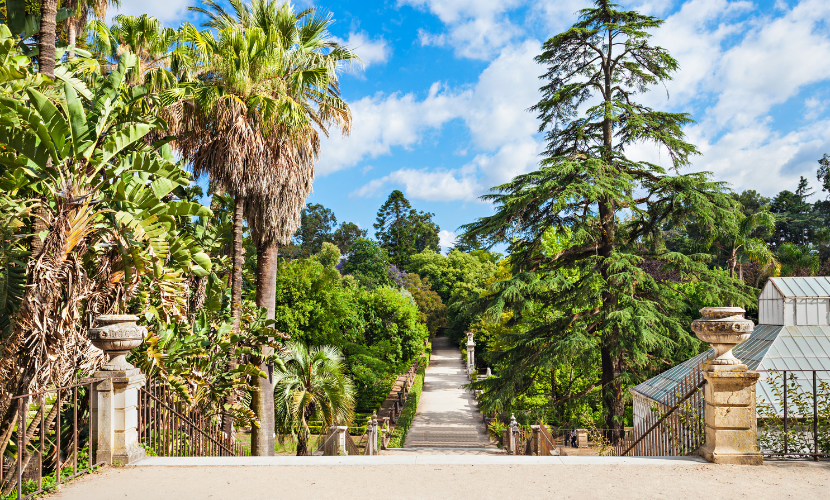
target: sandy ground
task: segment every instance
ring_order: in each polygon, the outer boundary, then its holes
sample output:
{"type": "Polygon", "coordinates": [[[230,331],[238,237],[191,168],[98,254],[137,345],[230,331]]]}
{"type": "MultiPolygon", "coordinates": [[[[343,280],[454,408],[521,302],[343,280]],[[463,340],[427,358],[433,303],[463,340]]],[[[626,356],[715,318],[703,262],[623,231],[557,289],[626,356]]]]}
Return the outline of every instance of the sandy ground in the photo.
{"type": "Polygon", "coordinates": [[[408,499],[505,499],[564,498],[624,500],[629,499],[725,499],[750,498],[754,500],[803,499],[830,499],[830,463],[789,462],[757,467],[698,465],[451,465],[237,466],[189,467],[184,466],[107,468],[96,474],[78,479],[50,498],[66,500],[115,499],[232,499],[236,500],[337,498],[342,499],[371,498],[408,499]]]}

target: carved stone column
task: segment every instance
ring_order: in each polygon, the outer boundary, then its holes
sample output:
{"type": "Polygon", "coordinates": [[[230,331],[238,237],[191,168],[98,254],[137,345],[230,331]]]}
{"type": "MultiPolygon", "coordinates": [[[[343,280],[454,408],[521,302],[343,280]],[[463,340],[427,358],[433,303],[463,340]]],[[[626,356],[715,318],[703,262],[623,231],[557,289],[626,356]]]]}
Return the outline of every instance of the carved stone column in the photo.
{"type": "Polygon", "coordinates": [[[466,346],[467,354],[467,362],[468,376],[471,376],[475,369],[475,343],[473,339],[474,335],[473,332],[467,332],[467,340],[466,346]]]}
{"type": "Polygon", "coordinates": [[[518,432],[518,425],[514,415],[511,413],[511,418],[509,426],[510,431],[509,434],[509,442],[508,455],[517,455],[517,445],[516,440],[518,432]]]}
{"type": "Polygon", "coordinates": [[[736,307],[708,307],[701,310],[703,317],[692,322],[692,329],[700,339],[711,344],[715,351],[715,357],[703,363],[701,369],[707,382],[704,391],[705,444],[700,449],[701,456],[711,462],[721,464],[760,465],[764,462],[757,444],[756,387],[759,376],[758,372],[751,371],[732,354],[733,347],[749,338],[754,328],[753,322],[744,318],[744,309],[736,307]]]}
{"type": "Polygon", "coordinates": [[[94,384],[91,396],[90,440],[96,445],[96,461],[101,461],[111,464],[128,464],[133,463],[145,457],[145,452],[138,442],[138,391],[145,383],[145,378],[138,369],[126,361],[125,356],[129,351],[142,343],[146,334],[146,328],[136,325],[137,316],[127,315],[107,315],[96,318],[97,327],[89,330],[88,335],[93,345],[105,352],[107,360],[100,370],[95,372],[94,378],[103,380],[94,384]]]}

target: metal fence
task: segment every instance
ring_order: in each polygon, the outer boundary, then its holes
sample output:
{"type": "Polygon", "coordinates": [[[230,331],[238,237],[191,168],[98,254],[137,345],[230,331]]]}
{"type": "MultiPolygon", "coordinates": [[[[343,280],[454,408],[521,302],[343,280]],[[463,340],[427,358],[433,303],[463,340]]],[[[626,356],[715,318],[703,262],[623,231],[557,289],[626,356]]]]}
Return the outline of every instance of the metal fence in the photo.
{"type": "Polygon", "coordinates": [[[167,389],[163,383],[149,380],[147,386],[139,390],[138,419],[138,428],[139,440],[150,455],[174,457],[195,456],[239,456],[250,455],[250,447],[237,442],[223,431],[220,415],[207,413],[203,408],[189,405],[173,392],[167,389]]]}
{"type": "Polygon", "coordinates": [[[703,391],[705,380],[700,370],[694,370],[678,383],[676,392],[668,394],[664,402],[654,404],[642,420],[635,422],[633,432],[623,437],[611,436],[608,440],[611,455],[622,456],[682,456],[694,454],[703,444],[705,436],[703,391]]]}
{"type": "Polygon", "coordinates": [[[104,463],[95,463],[94,443],[90,442],[90,399],[92,395],[92,385],[100,379],[87,379],[83,383],[12,397],[9,409],[17,414],[7,432],[11,434],[7,440],[4,434],[0,449],[0,491],[5,498],[16,492],[16,499],[28,498],[56,488],[63,482],[91,471],[104,463]]]}
{"type": "Polygon", "coordinates": [[[762,454],[767,457],[790,458],[811,458],[817,461],[822,457],[830,456],[830,370],[758,370],[762,375],[763,391],[759,391],[757,402],[759,447],[762,454]]]}

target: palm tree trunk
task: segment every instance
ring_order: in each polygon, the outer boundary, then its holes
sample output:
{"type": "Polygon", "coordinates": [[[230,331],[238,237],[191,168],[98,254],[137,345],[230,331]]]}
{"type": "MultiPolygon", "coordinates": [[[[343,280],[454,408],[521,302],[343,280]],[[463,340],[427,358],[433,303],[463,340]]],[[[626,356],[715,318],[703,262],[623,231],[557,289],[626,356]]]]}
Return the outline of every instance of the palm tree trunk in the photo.
{"type": "MultiPolygon", "coordinates": [[[[72,18],[67,19],[67,33],[68,43],[70,47],[74,47],[77,39],[77,32],[79,29],[75,17],[70,17],[72,18]]],[[[75,55],[74,48],[67,53],[69,58],[73,58],[75,55]]]]}
{"type": "Polygon", "coordinates": [[[241,316],[242,277],[244,264],[244,254],[243,241],[244,219],[243,213],[244,203],[244,197],[236,197],[233,218],[233,229],[232,268],[231,313],[233,332],[238,333],[240,328],[241,316]]]}
{"type": "MultiPolygon", "coordinates": [[[[242,278],[244,263],[244,252],[243,241],[244,219],[243,213],[244,203],[244,197],[238,196],[235,201],[233,220],[233,239],[231,281],[231,307],[232,329],[235,334],[239,332],[241,321],[241,308],[242,278]]],[[[233,420],[229,414],[223,414],[222,426],[228,440],[233,441],[233,420]]],[[[236,400],[235,395],[232,393],[225,398],[223,406],[233,404],[236,400]]],[[[229,372],[238,364],[232,360],[226,367],[229,372]]]]}
{"type": "Polygon", "coordinates": [[[38,47],[39,51],[38,59],[39,63],[39,72],[48,76],[54,79],[55,63],[56,16],[57,12],[57,0],[41,0],[41,22],[40,26],[38,47]]]}
{"type": "MultiPolygon", "coordinates": [[[[38,45],[39,55],[38,54],[39,72],[54,80],[55,61],[56,16],[57,12],[57,0],[41,0],[41,20],[38,45]]],[[[44,243],[39,234],[49,229],[43,218],[46,212],[43,208],[39,207],[35,209],[32,222],[34,235],[31,239],[30,248],[33,258],[38,258],[43,249],[44,243]]],[[[47,168],[51,168],[51,160],[49,158],[47,168]]]]}
{"type": "MultiPolygon", "coordinates": [[[[252,408],[260,423],[260,428],[253,428],[251,440],[252,455],[259,456],[270,456],[274,454],[274,439],[275,423],[272,367],[262,364],[261,369],[268,374],[267,378],[257,378],[258,390],[252,394],[252,408]]],[[[268,319],[273,319],[275,311],[277,266],[278,260],[278,244],[274,243],[264,244],[260,243],[257,249],[257,271],[256,298],[257,306],[266,308],[268,319]]]]}

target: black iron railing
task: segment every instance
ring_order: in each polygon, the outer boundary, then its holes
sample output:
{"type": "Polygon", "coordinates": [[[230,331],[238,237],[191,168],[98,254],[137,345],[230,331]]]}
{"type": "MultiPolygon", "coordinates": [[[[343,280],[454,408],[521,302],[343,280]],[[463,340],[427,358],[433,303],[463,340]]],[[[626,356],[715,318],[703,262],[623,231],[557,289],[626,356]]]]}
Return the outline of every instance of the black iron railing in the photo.
{"type": "Polygon", "coordinates": [[[160,382],[148,381],[148,386],[139,390],[138,419],[138,430],[139,440],[150,455],[174,457],[195,456],[235,456],[250,455],[250,448],[235,440],[223,431],[220,415],[210,414],[200,407],[190,405],[176,394],[168,389],[160,382]]]}
{"type": "Polygon", "coordinates": [[[13,397],[10,402],[9,411],[14,412],[14,420],[3,435],[3,441],[0,445],[0,496],[9,499],[13,492],[18,500],[54,490],[63,482],[91,471],[104,463],[95,463],[95,445],[90,439],[90,401],[93,393],[92,385],[101,379],[87,379],[81,383],[55,389],[49,389],[13,397]]]}
{"type": "Polygon", "coordinates": [[[830,370],[758,370],[762,375],[761,383],[765,386],[765,393],[758,395],[757,404],[759,447],[762,454],[767,457],[790,458],[811,458],[815,460],[830,456],[830,370]]]}
{"type": "Polygon", "coordinates": [[[636,422],[632,433],[620,439],[612,435],[609,440],[612,450],[610,454],[620,456],[682,456],[694,454],[703,445],[705,437],[703,387],[706,382],[700,369],[695,369],[677,385],[677,390],[673,393],[668,394],[662,403],[655,403],[640,421],[636,422]]]}

